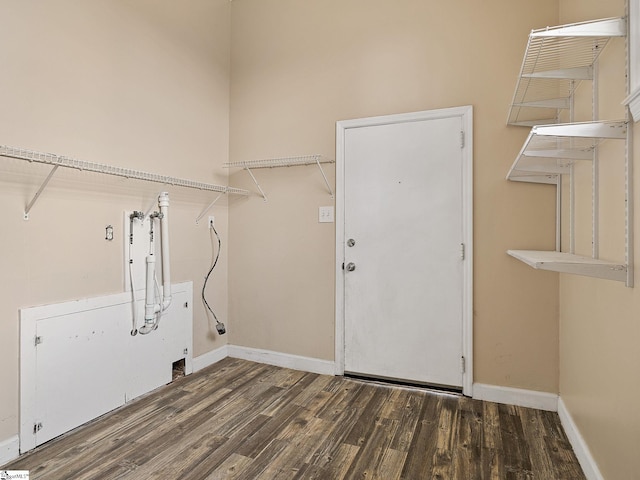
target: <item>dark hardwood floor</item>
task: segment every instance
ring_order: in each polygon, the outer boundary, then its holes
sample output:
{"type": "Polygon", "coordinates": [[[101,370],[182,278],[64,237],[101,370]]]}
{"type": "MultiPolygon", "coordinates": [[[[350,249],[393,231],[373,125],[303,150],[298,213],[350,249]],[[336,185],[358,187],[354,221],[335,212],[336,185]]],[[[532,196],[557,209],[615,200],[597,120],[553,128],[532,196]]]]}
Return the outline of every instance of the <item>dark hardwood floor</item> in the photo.
{"type": "Polygon", "coordinates": [[[164,387],[34,450],[2,468],[13,470],[30,470],[30,479],[67,480],[94,479],[269,479],[412,479],[517,479],[568,480],[585,478],[555,413],[474,400],[460,396],[308,373],[229,358],[164,387]]]}

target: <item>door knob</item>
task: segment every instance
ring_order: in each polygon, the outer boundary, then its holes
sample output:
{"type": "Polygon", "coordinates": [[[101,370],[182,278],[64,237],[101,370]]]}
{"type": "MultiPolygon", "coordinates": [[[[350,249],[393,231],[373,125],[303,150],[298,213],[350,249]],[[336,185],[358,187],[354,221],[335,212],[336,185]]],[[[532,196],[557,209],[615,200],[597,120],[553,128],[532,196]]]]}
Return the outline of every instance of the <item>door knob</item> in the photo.
{"type": "Polygon", "coordinates": [[[355,240],[353,239],[348,239],[347,244],[348,247],[353,247],[355,244],[355,240]]]}
{"type": "Polygon", "coordinates": [[[352,272],[350,271],[354,271],[356,267],[355,263],[351,262],[346,265],[346,270],[352,272]]]}

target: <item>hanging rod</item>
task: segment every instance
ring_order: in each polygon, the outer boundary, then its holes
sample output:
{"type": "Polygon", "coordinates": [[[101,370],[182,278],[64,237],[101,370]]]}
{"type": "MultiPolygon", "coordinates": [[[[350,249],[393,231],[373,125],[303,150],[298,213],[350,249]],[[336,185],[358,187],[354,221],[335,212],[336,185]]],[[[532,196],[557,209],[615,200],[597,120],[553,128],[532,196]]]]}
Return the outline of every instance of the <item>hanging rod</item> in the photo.
{"type": "Polygon", "coordinates": [[[326,186],[329,191],[331,198],[334,198],[334,193],[324,172],[321,166],[322,163],[335,163],[335,160],[325,158],[321,155],[315,154],[313,155],[297,156],[247,161],[225,163],[222,167],[229,168],[243,168],[248,172],[254,183],[260,192],[265,202],[268,200],[266,195],[251,170],[258,168],[268,168],[285,167],[317,164],[326,186]]]}
{"type": "Polygon", "coordinates": [[[60,167],[72,168],[84,171],[146,181],[202,190],[241,195],[250,195],[247,190],[196,181],[152,173],[132,169],[85,161],[59,155],[0,145],[0,156],[49,165],[54,167],[25,210],[23,218],[28,219],[29,212],[59,166],[60,167]]]}

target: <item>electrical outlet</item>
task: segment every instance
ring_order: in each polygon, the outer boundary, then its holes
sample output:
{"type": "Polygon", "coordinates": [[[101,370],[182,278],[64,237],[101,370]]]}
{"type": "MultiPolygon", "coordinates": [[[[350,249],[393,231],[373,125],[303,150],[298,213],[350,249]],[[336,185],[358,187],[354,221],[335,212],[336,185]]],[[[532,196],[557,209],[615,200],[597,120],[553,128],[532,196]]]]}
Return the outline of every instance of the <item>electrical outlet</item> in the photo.
{"type": "Polygon", "coordinates": [[[209,216],[208,219],[208,224],[209,228],[215,226],[215,217],[213,216],[209,216]]]}
{"type": "Polygon", "coordinates": [[[321,223],[333,223],[334,221],[334,210],[333,206],[325,206],[323,207],[319,207],[319,213],[318,222],[321,223]]]}

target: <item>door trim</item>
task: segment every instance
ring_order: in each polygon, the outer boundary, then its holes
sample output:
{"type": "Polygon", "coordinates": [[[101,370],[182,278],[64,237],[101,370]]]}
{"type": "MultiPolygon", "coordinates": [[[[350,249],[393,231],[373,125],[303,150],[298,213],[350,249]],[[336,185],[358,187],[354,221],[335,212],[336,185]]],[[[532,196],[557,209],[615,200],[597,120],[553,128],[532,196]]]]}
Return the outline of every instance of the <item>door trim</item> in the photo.
{"type": "Polygon", "coordinates": [[[340,121],[336,122],[336,213],[335,304],[335,375],[344,375],[345,356],[344,277],[343,265],[345,248],[344,229],[344,199],[345,185],[344,162],[345,133],[347,129],[364,127],[457,117],[461,118],[464,133],[462,149],[462,196],[463,220],[462,233],[465,246],[465,258],[463,268],[463,289],[462,350],[465,360],[465,370],[463,374],[463,395],[472,396],[473,391],[473,128],[473,108],[469,105],[458,107],[340,121]]]}

